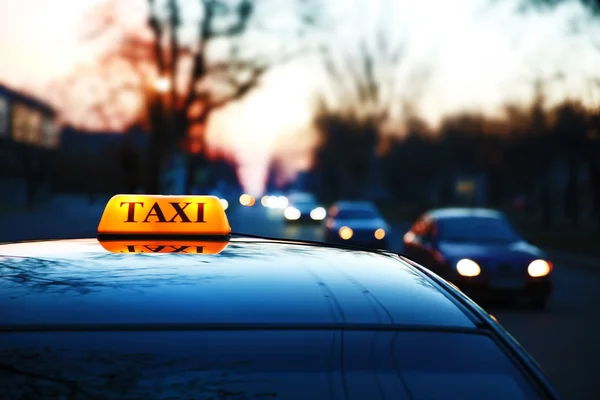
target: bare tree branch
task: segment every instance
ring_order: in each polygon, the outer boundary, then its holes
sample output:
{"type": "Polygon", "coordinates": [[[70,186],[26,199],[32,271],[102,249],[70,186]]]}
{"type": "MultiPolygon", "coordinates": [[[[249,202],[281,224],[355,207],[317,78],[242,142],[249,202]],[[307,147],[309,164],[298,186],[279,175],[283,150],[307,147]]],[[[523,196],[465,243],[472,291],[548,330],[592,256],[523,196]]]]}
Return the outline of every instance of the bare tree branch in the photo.
{"type": "MultiPolygon", "coordinates": [[[[92,79],[98,88],[87,105],[87,110],[82,110],[81,119],[98,119],[105,127],[125,119],[122,103],[134,93],[148,109],[140,110],[135,122],[145,119],[152,129],[150,158],[160,159],[162,153],[176,145],[188,132],[191,125],[199,121],[204,127],[211,113],[244,97],[260,84],[264,75],[271,68],[300,56],[309,49],[289,51],[290,41],[306,40],[297,33],[305,30],[301,27],[308,21],[317,21],[310,12],[297,14],[297,30],[292,23],[288,26],[297,34],[284,43],[284,50],[257,52],[253,43],[243,43],[249,31],[255,33],[257,4],[265,4],[254,0],[197,0],[202,12],[196,26],[198,35],[189,44],[182,35],[184,4],[181,0],[168,0],[164,2],[147,0],[148,12],[145,27],[133,29],[119,15],[118,0],[104,0],[92,19],[83,37],[87,43],[101,46],[105,51],[94,67],[96,71],[89,70],[77,76],[76,80],[92,79]],[[228,57],[217,60],[211,50],[225,44],[232,50],[228,57]],[[155,87],[157,77],[170,78],[169,95],[155,87]],[[165,10],[159,8],[159,4],[166,4],[165,10]]],[[[277,43],[285,41],[271,30],[277,43]]],[[[292,0],[301,6],[308,0],[292,0]]],[[[153,176],[157,174],[155,168],[148,173],[153,176]]],[[[149,191],[159,190],[151,185],[149,191]]]]}

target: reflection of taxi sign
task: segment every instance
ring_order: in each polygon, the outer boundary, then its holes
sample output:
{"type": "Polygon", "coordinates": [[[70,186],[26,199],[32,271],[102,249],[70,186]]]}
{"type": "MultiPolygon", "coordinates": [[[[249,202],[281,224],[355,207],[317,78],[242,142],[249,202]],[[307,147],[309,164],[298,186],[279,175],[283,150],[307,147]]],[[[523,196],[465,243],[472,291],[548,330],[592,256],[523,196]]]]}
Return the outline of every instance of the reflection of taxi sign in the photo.
{"type": "Polygon", "coordinates": [[[223,205],[216,196],[172,196],[150,195],[116,195],[110,199],[106,206],[98,227],[98,238],[102,246],[109,251],[123,253],[218,253],[226,247],[231,230],[223,205]]]}
{"type": "Polygon", "coordinates": [[[218,254],[227,247],[228,241],[220,241],[184,240],[180,241],[170,240],[148,240],[99,240],[102,247],[106,250],[113,253],[162,253],[185,254],[218,254]]]}

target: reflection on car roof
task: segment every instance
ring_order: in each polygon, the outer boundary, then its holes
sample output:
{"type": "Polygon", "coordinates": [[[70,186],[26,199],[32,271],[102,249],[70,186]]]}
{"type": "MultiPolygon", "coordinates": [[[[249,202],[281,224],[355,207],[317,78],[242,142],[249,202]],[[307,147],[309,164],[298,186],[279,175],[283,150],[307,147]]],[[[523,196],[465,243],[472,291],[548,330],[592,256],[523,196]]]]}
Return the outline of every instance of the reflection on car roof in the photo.
{"type": "Polygon", "coordinates": [[[490,218],[503,218],[504,214],[501,212],[493,209],[481,208],[466,208],[468,207],[460,208],[443,208],[431,210],[426,213],[427,217],[436,219],[449,218],[471,217],[490,218]]]}
{"type": "Polygon", "coordinates": [[[106,252],[95,239],[82,239],[0,245],[0,273],[7,278],[0,280],[0,321],[5,324],[262,324],[270,325],[303,324],[363,324],[471,328],[475,326],[471,318],[434,283],[407,264],[385,253],[263,240],[233,239],[219,255],[153,254],[118,254],[106,252]]]}

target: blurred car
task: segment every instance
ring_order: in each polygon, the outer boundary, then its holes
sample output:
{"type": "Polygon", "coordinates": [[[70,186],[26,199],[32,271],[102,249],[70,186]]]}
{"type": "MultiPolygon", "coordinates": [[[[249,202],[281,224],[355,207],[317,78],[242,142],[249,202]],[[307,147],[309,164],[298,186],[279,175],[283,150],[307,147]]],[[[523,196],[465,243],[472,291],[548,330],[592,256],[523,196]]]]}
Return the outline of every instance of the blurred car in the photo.
{"type": "Polygon", "coordinates": [[[114,196],[107,205],[94,239],[26,242],[0,245],[0,293],[0,390],[3,399],[208,399],[212,398],[279,399],[487,399],[556,399],[560,398],[534,360],[492,317],[451,285],[410,260],[384,251],[321,245],[315,243],[232,234],[226,215],[216,198],[205,196],[114,196]]]}
{"type": "Polygon", "coordinates": [[[309,194],[297,195],[289,195],[289,205],[285,208],[284,215],[287,221],[292,223],[295,222],[322,222],[326,217],[327,213],[325,208],[321,206],[313,196],[309,194]]]}
{"type": "Polygon", "coordinates": [[[404,236],[404,253],[411,258],[457,286],[468,294],[477,298],[503,298],[526,297],[534,307],[541,308],[545,306],[552,291],[552,264],[547,255],[540,249],[526,242],[510,223],[504,214],[496,210],[469,208],[448,208],[432,210],[421,216],[404,236]]]}
{"type": "Polygon", "coordinates": [[[261,199],[261,203],[265,208],[276,209],[285,209],[288,205],[289,201],[288,198],[279,192],[274,192],[264,195],[261,199]]]}
{"type": "Polygon", "coordinates": [[[389,244],[388,236],[390,232],[390,227],[380,214],[378,210],[373,203],[364,201],[339,201],[331,206],[325,224],[325,242],[333,244],[338,244],[342,243],[355,245],[361,247],[387,249],[389,244]]]}

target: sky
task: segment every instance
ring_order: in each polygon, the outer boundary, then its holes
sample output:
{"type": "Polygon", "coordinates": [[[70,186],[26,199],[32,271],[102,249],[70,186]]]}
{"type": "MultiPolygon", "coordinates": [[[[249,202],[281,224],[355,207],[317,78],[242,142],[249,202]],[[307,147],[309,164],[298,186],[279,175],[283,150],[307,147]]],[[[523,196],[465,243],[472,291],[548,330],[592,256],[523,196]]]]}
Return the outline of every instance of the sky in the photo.
{"type": "MultiPolygon", "coordinates": [[[[548,95],[552,103],[568,97],[580,99],[589,106],[600,106],[600,88],[591,82],[600,76],[600,48],[594,47],[593,40],[600,46],[600,22],[576,1],[567,2],[553,10],[517,13],[520,0],[491,1],[487,0],[329,0],[324,14],[331,26],[324,39],[331,46],[330,55],[355,53],[361,38],[367,42],[378,60],[377,69],[383,91],[381,104],[389,106],[397,124],[394,133],[401,134],[403,118],[401,104],[406,99],[430,124],[435,125],[446,115],[462,111],[479,111],[489,114],[498,113],[507,102],[526,104],[531,101],[533,82],[536,78],[549,78],[548,95]],[[390,51],[377,52],[374,39],[380,30],[387,40],[390,51]],[[389,53],[401,45],[405,46],[403,56],[397,64],[390,61],[389,53]],[[561,73],[565,79],[552,79],[561,73]]],[[[314,95],[319,92],[331,94],[333,89],[324,72],[322,61],[314,57],[304,57],[274,69],[265,79],[264,84],[242,102],[227,107],[211,120],[209,141],[213,147],[226,150],[235,156],[241,166],[240,177],[248,190],[261,193],[269,162],[274,158],[285,159],[286,173],[291,177],[298,171],[310,166],[310,156],[316,140],[311,124],[314,95]]],[[[82,25],[91,7],[105,0],[0,0],[0,82],[47,97],[47,83],[61,78],[82,62],[93,63],[94,55],[80,40],[82,25]]],[[[143,0],[121,0],[124,15],[136,24],[143,20],[143,0]]],[[[186,19],[194,20],[196,0],[181,0],[186,8],[186,19]]]]}
{"type": "Polygon", "coordinates": [[[0,81],[14,87],[41,87],[48,81],[61,76],[68,72],[75,64],[81,60],[82,54],[76,33],[80,27],[82,15],[92,4],[102,0],[64,0],[51,2],[42,0],[0,0],[0,53],[2,60],[0,64],[0,81]]]}

